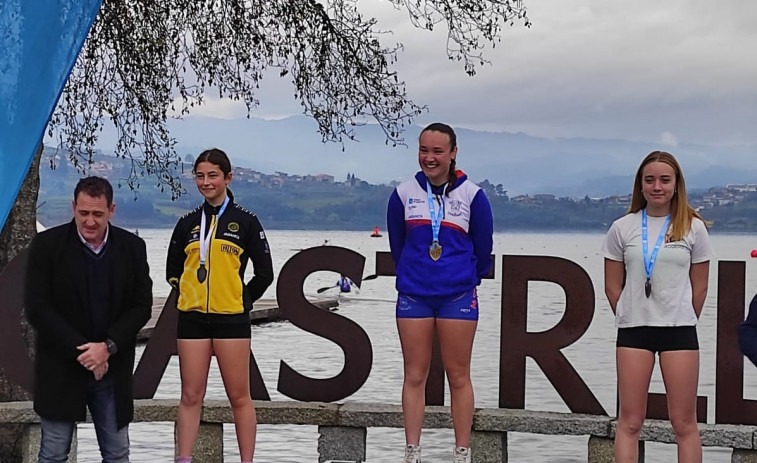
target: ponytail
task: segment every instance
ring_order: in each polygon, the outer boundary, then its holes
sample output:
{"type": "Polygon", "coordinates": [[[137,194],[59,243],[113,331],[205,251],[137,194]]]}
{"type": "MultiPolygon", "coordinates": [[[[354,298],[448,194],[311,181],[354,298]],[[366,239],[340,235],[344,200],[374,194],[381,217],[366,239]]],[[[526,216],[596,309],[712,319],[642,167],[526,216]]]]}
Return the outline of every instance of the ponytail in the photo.
{"type": "Polygon", "coordinates": [[[449,197],[449,192],[454,186],[456,182],[457,178],[456,167],[456,162],[453,158],[450,163],[447,184],[445,191],[445,195],[449,197]]]}

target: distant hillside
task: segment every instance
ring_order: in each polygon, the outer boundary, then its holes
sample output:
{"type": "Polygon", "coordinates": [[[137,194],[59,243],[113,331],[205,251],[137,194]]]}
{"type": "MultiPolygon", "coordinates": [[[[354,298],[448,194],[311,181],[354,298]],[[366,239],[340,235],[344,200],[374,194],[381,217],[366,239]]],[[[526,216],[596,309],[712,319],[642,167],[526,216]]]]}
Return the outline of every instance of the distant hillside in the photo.
{"type": "MultiPolygon", "coordinates": [[[[511,195],[520,194],[553,193],[559,196],[601,196],[629,193],[631,181],[620,181],[621,178],[631,179],[641,159],[655,149],[666,149],[676,155],[692,188],[703,188],[730,183],[757,183],[757,146],[715,147],[683,144],[676,147],[667,147],[651,142],[573,138],[548,139],[519,134],[482,132],[458,129],[459,155],[458,164],[475,182],[487,179],[496,184],[501,182],[511,195]]],[[[313,120],[303,116],[278,120],[225,120],[205,118],[190,118],[172,123],[171,130],[177,141],[181,153],[195,155],[202,149],[216,145],[227,150],[235,162],[263,172],[283,171],[292,174],[307,174],[328,173],[342,180],[350,172],[374,185],[409,178],[418,168],[416,142],[420,127],[409,127],[405,134],[408,147],[391,147],[386,145],[383,133],[375,126],[357,127],[356,132],[359,142],[345,142],[344,152],[339,144],[322,144],[313,120]]]]}
{"type": "MultiPolygon", "coordinates": [[[[385,224],[387,202],[393,186],[371,184],[353,175],[332,182],[329,176],[294,176],[287,172],[252,172],[248,169],[237,168],[231,187],[238,202],[258,215],[267,229],[307,229],[368,230],[385,224]]],[[[626,199],[625,204],[618,197],[597,199],[585,193],[577,200],[549,194],[511,199],[504,192],[504,185],[495,183],[489,179],[479,182],[492,204],[496,231],[521,230],[585,230],[604,231],[611,222],[626,211],[630,178],[619,177],[611,180],[620,185],[626,199]]],[[[130,228],[151,228],[172,227],[180,216],[200,203],[202,199],[194,186],[189,166],[184,166],[183,184],[188,192],[175,201],[155,187],[156,179],[143,179],[136,193],[125,187],[118,188],[119,181],[128,174],[130,166],[126,161],[99,154],[91,172],[109,178],[114,185],[117,206],[114,223],[130,228]]],[[[45,226],[51,226],[71,219],[71,195],[80,173],[67,163],[59,162],[57,170],[42,167],[38,218],[45,226]]],[[[757,231],[757,191],[746,193],[711,193],[708,204],[717,206],[706,210],[706,218],[715,220],[714,231],[757,231]]],[[[47,166],[53,150],[46,150],[42,165],[47,166]]],[[[698,193],[697,204],[705,204],[702,193],[698,193]]]]}
{"type": "MultiPolygon", "coordinates": [[[[655,142],[577,138],[540,138],[524,134],[496,133],[458,129],[459,165],[476,182],[488,179],[495,184],[501,183],[511,196],[521,194],[553,193],[559,196],[604,196],[629,193],[631,186],[631,179],[641,159],[652,150],[661,149],[671,151],[681,162],[690,188],[704,188],[732,183],[757,183],[757,146],[719,147],[681,144],[675,147],[667,147],[655,142]]],[[[189,117],[169,124],[181,155],[193,157],[204,149],[215,146],[226,150],[235,164],[270,173],[278,171],[301,175],[327,173],[340,180],[352,173],[372,184],[379,184],[408,178],[418,170],[416,141],[421,127],[410,126],[404,135],[408,146],[391,147],[386,145],[383,133],[374,125],[355,128],[358,141],[346,141],[344,147],[333,143],[323,144],[312,119],[303,115],[279,120],[247,119],[228,120],[199,117],[189,117]]],[[[113,135],[105,131],[102,140],[102,147],[113,146],[113,135]]]]}

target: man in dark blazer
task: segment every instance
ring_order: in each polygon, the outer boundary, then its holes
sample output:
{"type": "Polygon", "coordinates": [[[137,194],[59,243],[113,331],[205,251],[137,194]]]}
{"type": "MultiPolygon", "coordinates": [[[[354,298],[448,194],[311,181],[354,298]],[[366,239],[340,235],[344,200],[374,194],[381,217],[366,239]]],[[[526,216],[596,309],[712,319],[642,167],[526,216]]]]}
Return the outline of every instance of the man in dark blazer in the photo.
{"type": "Polygon", "coordinates": [[[34,409],[41,418],[42,436],[39,457],[39,463],[61,462],[67,459],[76,422],[85,420],[88,406],[94,423],[103,463],[129,462],[128,424],[133,418],[133,372],[137,333],[151,317],[152,289],[144,241],[130,232],[109,224],[115,209],[112,186],[106,179],[89,177],[79,181],[74,192],[73,221],[38,234],[31,243],[25,283],[25,309],[28,320],[35,330],[36,350],[34,373],[34,409]]]}

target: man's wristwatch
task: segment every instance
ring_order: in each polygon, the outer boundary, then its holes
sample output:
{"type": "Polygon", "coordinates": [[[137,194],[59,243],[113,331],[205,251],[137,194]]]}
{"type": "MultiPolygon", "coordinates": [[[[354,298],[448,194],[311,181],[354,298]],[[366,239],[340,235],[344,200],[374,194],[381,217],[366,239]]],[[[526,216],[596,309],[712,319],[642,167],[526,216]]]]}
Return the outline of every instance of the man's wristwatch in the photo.
{"type": "Polygon", "coordinates": [[[116,344],[112,339],[109,338],[105,340],[105,343],[108,351],[110,355],[113,355],[117,353],[118,349],[117,345],[116,344]]]}

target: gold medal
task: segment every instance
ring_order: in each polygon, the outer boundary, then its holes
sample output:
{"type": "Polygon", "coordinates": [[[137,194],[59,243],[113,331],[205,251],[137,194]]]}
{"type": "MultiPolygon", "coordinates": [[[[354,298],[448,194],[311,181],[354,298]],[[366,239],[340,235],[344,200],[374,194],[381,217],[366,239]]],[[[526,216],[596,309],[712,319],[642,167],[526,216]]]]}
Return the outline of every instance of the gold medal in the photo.
{"type": "Polygon", "coordinates": [[[438,241],[434,241],[429,247],[429,254],[432,260],[437,261],[440,259],[442,252],[442,248],[438,241]]]}

